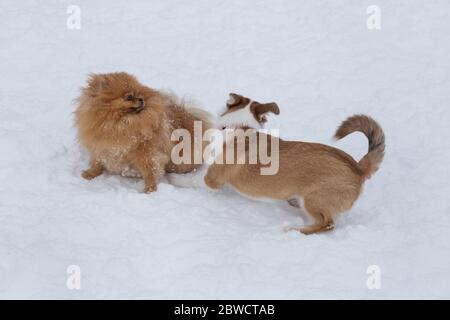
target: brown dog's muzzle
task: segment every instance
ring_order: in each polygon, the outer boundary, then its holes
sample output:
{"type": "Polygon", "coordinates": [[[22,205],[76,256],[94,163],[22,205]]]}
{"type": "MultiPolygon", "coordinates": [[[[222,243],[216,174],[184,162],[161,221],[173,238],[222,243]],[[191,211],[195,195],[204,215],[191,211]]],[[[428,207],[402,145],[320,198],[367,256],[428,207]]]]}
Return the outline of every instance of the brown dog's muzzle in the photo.
{"type": "Polygon", "coordinates": [[[136,114],[141,112],[145,107],[145,103],[144,99],[140,98],[139,101],[138,105],[135,107],[129,109],[130,113],[134,113],[136,114]]]}

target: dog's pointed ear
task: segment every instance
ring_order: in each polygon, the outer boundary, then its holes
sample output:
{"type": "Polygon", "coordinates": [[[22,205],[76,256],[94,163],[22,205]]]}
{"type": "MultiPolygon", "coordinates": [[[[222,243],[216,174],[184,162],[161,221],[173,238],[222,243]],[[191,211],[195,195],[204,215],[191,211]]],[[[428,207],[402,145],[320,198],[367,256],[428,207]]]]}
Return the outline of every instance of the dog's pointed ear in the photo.
{"type": "Polygon", "coordinates": [[[92,97],[95,97],[101,90],[105,90],[109,88],[109,84],[108,79],[104,75],[98,74],[90,74],[89,77],[87,89],[89,93],[92,97]]]}
{"type": "Polygon", "coordinates": [[[261,122],[265,122],[267,121],[265,117],[266,114],[270,112],[275,113],[273,114],[278,115],[280,114],[280,110],[278,106],[275,102],[267,103],[262,104],[257,102],[254,102],[251,106],[251,111],[256,119],[261,122]]]}
{"type": "Polygon", "coordinates": [[[229,99],[228,99],[226,104],[228,109],[234,106],[239,104],[241,102],[242,96],[235,93],[230,93],[229,95],[229,99]]]}

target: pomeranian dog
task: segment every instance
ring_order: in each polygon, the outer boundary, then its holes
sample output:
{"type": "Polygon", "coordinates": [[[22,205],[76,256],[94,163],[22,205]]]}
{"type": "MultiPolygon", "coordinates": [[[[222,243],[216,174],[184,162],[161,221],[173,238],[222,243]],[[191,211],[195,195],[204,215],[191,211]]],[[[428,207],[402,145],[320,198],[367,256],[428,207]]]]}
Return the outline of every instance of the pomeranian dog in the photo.
{"type": "MultiPolygon", "coordinates": [[[[365,115],[354,115],[345,120],[337,129],[335,136],[338,140],[356,131],[362,132],[369,141],[368,153],[358,162],[342,150],[318,143],[283,140],[258,131],[266,121],[265,116],[268,112],[279,114],[279,109],[276,103],[262,104],[238,94],[230,94],[226,110],[219,119],[219,127],[233,130],[244,129],[248,131],[256,131],[259,139],[268,140],[267,148],[272,153],[279,151],[279,169],[274,175],[261,175],[261,168],[267,166],[259,162],[255,164],[243,163],[226,164],[216,162],[194,173],[181,175],[170,175],[169,180],[172,184],[184,187],[206,187],[215,191],[226,185],[230,185],[241,194],[252,199],[288,201],[290,205],[300,208],[314,219],[314,224],[300,228],[288,228],[288,230],[297,230],[305,234],[309,234],[333,230],[335,218],[339,213],[349,210],[360,196],[364,182],[377,171],[384,157],[385,145],[385,137],[382,129],[376,121],[365,115]],[[277,150],[273,150],[272,137],[279,141],[277,150]]],[[[249,159],[250,143],[256,144],[256,142],[245,142],[245,159],[249,159]]],[[[219,147],[219,158],[228,150],[225,145],[219,147]]],[[[237,150],[236,142],[232,139],[231,150],[237,150]]]]}
{"type": "Polygon", "coordinates": [[[75,120],[80,144],[87,150],[90,156],[90,167],[81,174],[84,178],[90,180],[100,175],[105,171],[123,176],[142,177],[145,182],[144,192],[149,193],[156,190],[159,179],[164,175],[165,171],[180,173],[192,171],[199,166],[194,164],[184,164],[176,165],[169,160],[173,143],[170,138],[173,130],[183,127],[193,133],[194,121],[202,121],[203,130],[207,130],[211,125],[209,114],[205,111],[195,108],[190,108],[183,103],[177,100],[175,96],[163,93],[143,85],[133,76],[123,72],[118,73],[92,74],[78,99],[79,105],[75,113],[75,120]]]}

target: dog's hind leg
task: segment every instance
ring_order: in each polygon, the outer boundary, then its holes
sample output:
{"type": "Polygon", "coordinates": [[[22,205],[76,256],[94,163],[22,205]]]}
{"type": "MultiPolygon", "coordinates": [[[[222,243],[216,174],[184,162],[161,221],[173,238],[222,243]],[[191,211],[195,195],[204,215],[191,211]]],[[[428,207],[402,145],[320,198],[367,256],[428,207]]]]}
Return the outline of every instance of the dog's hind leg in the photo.
{"type": "Polygon", "coordinates": [[[306,195],[304,199],[304,207],[306,212],[314,219],[314,223],[310,226],[303,227],[299,230],[305,234],[310,234],[320,232],[325,232],[334,229],[334,218],[340,213],[350,209],[360,194],[360,188],[356,188],[352,186],[345,187],[340,186],[336,187],[329,187],[306,195]]]}
{"type": "Polygon", "coordinates": [[[291,231],[298,231],[306,235],[323,232],[329,231],[333,229],[334,229],[334,221],[330,220],[326,223],[324,222],[325,220],[321,214],[317,214],[317,219],[315,215],[312,215],[315,220],[314,219],[315,222],[311,225],[304,227],[295,227],[289,226],[284,229],[286,232],[291,231]]]}
{"type": "Polygon", "coordinates": [[[304,208],[307,213],[314,219],[314,223],[312,225],[300,228],[299,231],[306,235],[316,233],[329,231],[334,229],[334,213],[335,207],[330,204],[330,197],[327,198],[323,193],[316,193],[305,197],[304,202],[304,208]]]}

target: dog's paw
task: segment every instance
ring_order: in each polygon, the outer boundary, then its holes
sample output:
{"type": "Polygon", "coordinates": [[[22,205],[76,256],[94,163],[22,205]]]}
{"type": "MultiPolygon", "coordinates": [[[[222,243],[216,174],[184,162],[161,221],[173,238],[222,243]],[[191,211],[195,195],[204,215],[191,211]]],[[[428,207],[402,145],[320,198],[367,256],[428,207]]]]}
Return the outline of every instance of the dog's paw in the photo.
{"type": "Polygon", "coordinates": [[[156,191],[157,190],[157,186],[155,185],[146,185],[144,189],[144,193],[147,193],[148,194],[156,191]]]}
{"type": "Polygon", "coordinates": [[[86,170],[84,171],[83,171],[81,175],[84,179],[89,180],[91,180],[98,176],[98,175],[93,174],[91,171],[87,170],[86,170]]]}

